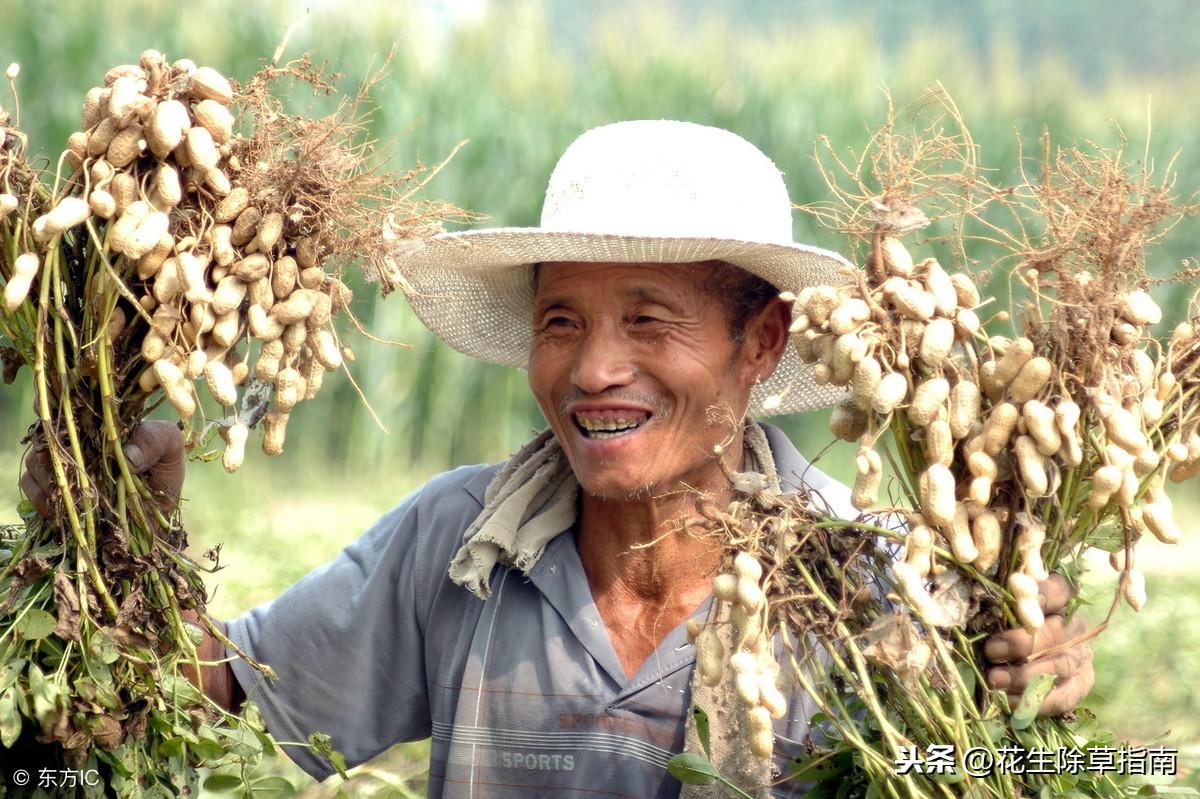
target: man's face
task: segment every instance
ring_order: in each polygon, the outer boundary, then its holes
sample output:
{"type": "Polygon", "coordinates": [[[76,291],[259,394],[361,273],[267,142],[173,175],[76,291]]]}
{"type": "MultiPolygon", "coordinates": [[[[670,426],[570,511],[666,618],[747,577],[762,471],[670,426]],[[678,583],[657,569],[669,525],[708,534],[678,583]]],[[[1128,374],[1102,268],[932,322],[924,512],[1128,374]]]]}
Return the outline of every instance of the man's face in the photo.
{"type": "Polygon", "coordinates": [[[533,342],[529,363],[529,383],[542,411],[561,443],[581,486],[592,495],[618,500],[680,488],[681,483],[696,487],[709,486],[720,473],[711,451],[731,434],[727,415],[722,421],[708,411],[727,406],[738,419],[747,406],[750,389],[759,369],[732,338],[725,309],[701,287],[716,265],[547,263],[541,267],[533,311],[533,342]]]}

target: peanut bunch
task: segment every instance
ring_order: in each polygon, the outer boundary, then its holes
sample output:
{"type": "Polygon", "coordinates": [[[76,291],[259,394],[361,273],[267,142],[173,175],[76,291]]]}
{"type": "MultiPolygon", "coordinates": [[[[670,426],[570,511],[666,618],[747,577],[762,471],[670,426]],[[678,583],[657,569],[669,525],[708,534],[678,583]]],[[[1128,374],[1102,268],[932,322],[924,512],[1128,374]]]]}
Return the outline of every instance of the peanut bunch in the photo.
{"type": "MultiPolygon", "coordinates": [[[[333,332],[332,320],[352,299],[337,270],[351,264],[387,294],[393,242],[436,232],[444,206],[414,200],[416,169],[397,173],[371,161],[365,88],[323,117],[287,113],[278,91],[283,77],[325,94],[336,92],[330,76],[305,57],[283,64],[272,61],[241,87],[185,59],[172,63],[150,49],[135,64],[115,67],[86,96],[80,125],[49,175],[25,154],[29,141],[12,117],[0,110],[0,364],[5,385],[28,375],[37,419],[24,442],[47,461],[53,480],[45,510],[21,503],[22,525],[0,529],[0,627],[5,631],[2,744],[21,756],[30,770],[94,769],[115,795],[196,795],[198,765],[241,764],[244,774],[270,745],[252,701],[236,715],[207,702],[180,670],[200,669],[197,625],[268,677],[275,672],[240,649],[206,611],[205,568],[191,558],[179,500],[133,469],[125,453],[130,436],[156,407],[167,403],[180,418],[188,451],[202,447],[215,428],[224,438],[223,467],[238,470],[252,427],[264,420],[266,453],[281,453],[291,410],[320,391],[323,376],[351,357],[333,332]]],[[[204,556],[217,564],[217,547],[204,556]]]]}
{"type": "MultiPolygon", "coordinates": [[[[1031,631],[1043,624],[1036,584],[1049,576],[1043,550],[1056,552],[1079,540],[1107,514],[1118,515],[1133,544],[1147,531],[1166,544],[1181,537],[1163,487],[1164,459],[1172,462],[1171,475],[1180,480],[1200,471],[1200,436],[1193,418],[1180,442],[1163,424],[1166,419],[1192,418],[1181,399],[1181,382],[1171,370],[1172,353],[1194,346],[1197,337],[1191,325],[1180,326],[1159,358],[1146,331],[1163,317],[1149,294],[1141,290],[1122,291],[1114,299],[1106,368],[1095,382],[1081,386],[1045,341],[1041,347],[1028,337],[985,337],[977,312],[983,304],[975,282],[965,273],[950,274],[933,258],[916,263],[899,239],[883,236],[871,256],[882,268],[874,281],[860,276],[844,285],[808,288],[794,298],[797,312],[792,329],[801,358],[814,365],[815,382],[846,386],[850,391],[834,410],[829,425],[835,436],[858,444],[852,504],[865,512],[878,504],[883,470],[875,442],[890,425],[913,476],[904,558],[893,571],[904,598],[930,623],[949,626],[954,621],[932,600],[925,581],[945,570],[936,550],[985,576],[1000,575],[1012,597],[1016,617],[1031,631]],[[1047,524],[1053,519],[1061,535],[1049,542],[1047,524]],[[1088,515],[1069,504],[1084,498],[1088,515]],[[1065,480],[1073,490],[1058,496],[1065,480]]],[[[1144,578],[1135,568],[1130,555],[1112,563],[1121,573],[1121,593],[1134,610],[1145,604],[1144,578]]]]}
{"type": "MultiPolygon", "coordinates": [[[[67,191],[31,224],[32,241],[39,246],[83,224],[102,246],[116,273],[123,275],[122,302],[114,308],[106,333],[116,347],[123,336],[140,336],[138,387],[146,396],[160,389],[182,419],[189,420],[199,408],[195,384],[202,381],[213,401],[232,415],[219,426],[226,445],[222,463],[232,473],[242,464],[249,427],[237,412],[239,389],[251,379],[270,389],[272,399],[265,417],[264,453],[278,456],[283,450],[289,416],[296,404],[319,393],[325,372],[339,369],[349,352],[339,345],[330,320],[351,301],[350,289],[324,267],[333,233],[322,227],[320,217],[280,185],[251,192],[242,180],[247,170],[267,170],[268,163],[242,164],[235,90],[217,70],[182,59],[170,64],[158,51],[147,50],[136,65],[116,66],[105,74],[104,85],[89,89],[82,107],[81,130],[70,135],[65,157],[74,171],[67,191]],[[252,344],[258,347],[251,367],[252,344]]],[[[18,256],[5,291],[6,309],[13,312],[33,289],[39,257],[35,250],[18,256]]]]}
{"type": "Polygon", "coordinates": [[[782,719],[787,713],[786,699],[777,684],[779,666],[774,656],[768,631],[768,607],[762,585],[763,567],[750,553],[741,551],[734,557],[731,571],[716,575],[713,588],[714,602],[730,604],[729,621],[736,630],[733,651],[727,653],[715,627],[690,620],[688,624],[689,637],[697,648],[696,660],[701,680],[707,685],[716,686],[725,678],[727,665],[732,672],[737,696],[748,713],[749,748],[757,757],[771,757],[773,749],[772,719],[782,719]]]}

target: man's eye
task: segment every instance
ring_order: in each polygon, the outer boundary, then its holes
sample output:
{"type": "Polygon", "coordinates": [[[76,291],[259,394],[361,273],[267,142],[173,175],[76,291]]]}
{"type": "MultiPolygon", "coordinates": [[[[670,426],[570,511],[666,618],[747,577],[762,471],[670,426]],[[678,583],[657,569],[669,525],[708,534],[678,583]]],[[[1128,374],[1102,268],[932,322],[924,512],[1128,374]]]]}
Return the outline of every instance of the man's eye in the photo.
{"type": "Polygon", "coordinates": [[[544,326],[549,329],[556,328],[564,328],[573,325],[572,320],[567,317],[559,316],[548,318],[544,326]]]}
{"type": "Polygon", "coordinates": [[[662,320],[656,317],[642,315],[635,318],[635,324],[651,324],[661,322],[662,320]]]}

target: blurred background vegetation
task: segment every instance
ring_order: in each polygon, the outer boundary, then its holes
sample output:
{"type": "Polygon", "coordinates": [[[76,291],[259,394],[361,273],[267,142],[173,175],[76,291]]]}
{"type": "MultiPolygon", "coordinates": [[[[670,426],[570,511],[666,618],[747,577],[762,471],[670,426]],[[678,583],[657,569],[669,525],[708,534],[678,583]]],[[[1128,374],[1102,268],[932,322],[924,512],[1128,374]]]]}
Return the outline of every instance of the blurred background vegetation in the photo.
{"type": "MultiPolygon", "coordinates": [[[[887,110],[886,90],[902,105],[939,80],[953,96],[997,180],[1011,179],[1017,166],[1017,141],[1035,142],[1044,129],[1059,143],[1128,144],[1161,166],[1173,157],[1182,196],[1200,187],[1200,108],[1193,97],[1200,78],[1200,5],[1190,0],[1161,0],[1151,5],[1105,0],[1061,0],[1055,3],[936,0],[884,4],[863,0],[704,0],[601,3],[578,0],[428,0],[420,2],[268,0],[264,2],[113,0],[107,3],[0,0],[0,62],[20,61],[21,121],[35,151],[53,160],[77,124],[81,97],[114,64],[132,62],[148,46],[246,79],[296,22],[286,55],[312,53],[344,76],[338,85],[349,93],[397,47],[387,78],[373,90],[372,134],[391,166],[439,163],[463,138],[470,141],[427,186],[426,194],[485,215],[483,225],[536,225],[546,179],[558,155],[577,134],[598,124],[629,118],[677,118],[726,127],[753,141],[777,162],[797,204],[829,198],[811,159],[815,138],[827,134],[839,149],[859,148],[887,110]]],[[[502,460],[542,425],[521,373],[473,362],[432,340],[397,295],[383,300],[361,284],[353,309],[373,335],[406,343],[393,347],[357,338],[353,372],[387,432],[383,433],[345,378],[327,380],[324,392],[293,415],[287,455],[272,463],[255,451],[235,477],[208,463],[191,468],[185,516],[197,551],[222,542],[225,567],[210,579],[214,612],[227,617],[267,600],[353,539],[384,511],[433,474],[457,464],[502,460]]],[[[1149,544],[1140,559],[1149,573],[1150,605],[1137,617],[1122,607],[1095,645],[1098,679],[1090,704],[1119,736],[1180,747],[1185,767],[1200,758],[1200,576],[1200,545],[1196,536],[1173,552],[1149,544]]],[[[31,390],[21,383],[0,390],[0,522],[14,520],[22,434],[30,420],[31,390]]],[[[356,779],[360,794],[420,795],[421,745],[400,748],[356,779]]],[[[1151,258],[1151,271],[1163,277],[1200,251],[1200,224],[1180,225],[1151,258]]],[[[780,420],[801,446],[814,452],[828,439],[823,413],[780,420]]],[[[1189,287],[1161,286],[1153,291],[1169,312],[1164,331],[1183,315],[1189,287]]],[[[839,237],[797,213],[796,239],[841,249],[839,237]]],[[[1087,589],[1099,599],[1092,617],[1103,618],[1113,580],[1100,562],[1087,589]]],[[[849,474],[846,453],[836,448],[820,463],[837,476],[849,474]]],[[[1176,495],[1186,530],[1200,522],[1195,499],[1176,495]]],[[[322,101],[298,93],[294,108],[322,108],[322,101]]],[[[282,763],[274,767],[303,786],[312,782],[282,763]]],[[[1008,298],[1001,278],[991,284],[1002,304],[1008,298]]]]}

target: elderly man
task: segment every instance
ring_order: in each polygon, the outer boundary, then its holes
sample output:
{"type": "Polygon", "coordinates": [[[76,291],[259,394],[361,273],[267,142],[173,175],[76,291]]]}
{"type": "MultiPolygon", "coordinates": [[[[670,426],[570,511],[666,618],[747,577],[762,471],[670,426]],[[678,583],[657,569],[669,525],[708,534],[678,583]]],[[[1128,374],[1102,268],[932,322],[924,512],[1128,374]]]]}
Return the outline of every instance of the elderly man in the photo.
{"type": "MultiPolygon", "coordinates": [[[[501,466],[467,466],[433,478],[331,562],[306,576],[275,600],[228,623],[229,637],[280,675],[270,683],[241,661],[206,672],[203,686],[221,704],[235,708],[247,695],[259,703],[268,728],[280,740],[304,740],[312,731],[326,732],[353,765],[398,742],[432,737],[429,795],[433,797],[676,797],[681,787],[664,769],[669,756],[682,750],[695,659],[684,624],[709,612],[712,578],[726,553],[722,542],[694,534],[695,491],[728,498],[728,483],[713,447],[721,442],[725,468],[773,470],[785,485],[804,484],[850,515],[846,489],[815,470],[775,427],[729,422],[761,411],[764,398],[792,385],[776,412],[796,412],[826,402],[787,346],[791,307],[777,295],[830,277],[843,261],[834,254],[791,242],[791,206],[779,172],[763,154],[733,133],[685,123],[644,121],[614,124],[587,132],[566,151],[549,182],[541,228],[474,231],[437,237],[399,263],[413,308],[435,335],[470,356],[528,369],[529,385],[550,427],[501,466]]],[[[1037,661],[1029,636],[1012,631],[992,643],[1014,665],[995,669],[996,683],[1018,695],[1032,674],[1055,669],[1064,679],[1043,710],[1057,713],[1074,705],[1090,686],[1089,669],[1075,670],[1076,657],[1037,661]]],[[[143,427],[136,436],[138,466],[156,469],[168,491],[178,491],[183,477],[177,436],[170,429],[143,427]]],[[[798,692],[776,729],[778,757],[785,758],[803,738],[814,707],[798,692]]],[[[296,749],[296,761],[317,778],[332,770],[308,750],[296,749]]],[[[1040,651],[1064,639],[1061,617],[1055,617],[1038,643],[1040,651]]],[[[1061,610],[1066,592],[1050,583],[1049,611],[1061,610]]],[[[227,654],[211,639],[203,649],[212,661],[227,654]]]]}

